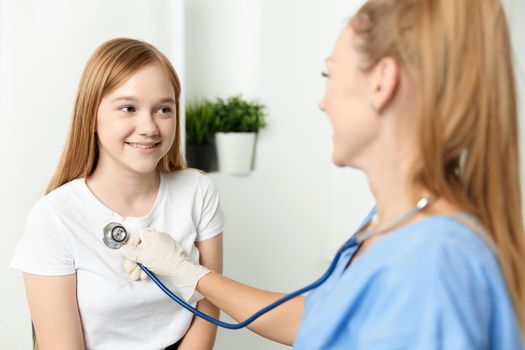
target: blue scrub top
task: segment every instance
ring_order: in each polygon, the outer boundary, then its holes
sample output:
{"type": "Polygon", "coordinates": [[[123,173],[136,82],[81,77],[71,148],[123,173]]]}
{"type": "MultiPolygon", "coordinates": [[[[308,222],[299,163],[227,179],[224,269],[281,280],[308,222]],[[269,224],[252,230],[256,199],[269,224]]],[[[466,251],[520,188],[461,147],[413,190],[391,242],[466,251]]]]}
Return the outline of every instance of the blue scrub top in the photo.
{"type": "Polygon", "coordinates": [[[357,248],[352,249],[343,254],[332,276],[322,285],[310,293],[306,299],[303,317],[293,349],[404,349],[491,349],[514,350],[523,349],[519,326],[500,266],[493,252],[481,237],[468,227],[454,218],[446,216],[431,216],[409,224],[379,239],[346,268],[357,248]]]}

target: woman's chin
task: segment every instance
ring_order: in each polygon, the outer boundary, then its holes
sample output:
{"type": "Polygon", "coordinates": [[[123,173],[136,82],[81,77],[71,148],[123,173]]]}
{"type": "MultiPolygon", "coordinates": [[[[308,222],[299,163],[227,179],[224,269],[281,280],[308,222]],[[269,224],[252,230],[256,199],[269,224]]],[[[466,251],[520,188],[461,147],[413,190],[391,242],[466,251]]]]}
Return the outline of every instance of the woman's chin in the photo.
{"type": "Polygon", "coordinates": [[[340,167],[346,167],[347,165],[346,161],[343,158],[339,156],[334,152],[332,156],[332,161],[335,166],[340,167]]]}

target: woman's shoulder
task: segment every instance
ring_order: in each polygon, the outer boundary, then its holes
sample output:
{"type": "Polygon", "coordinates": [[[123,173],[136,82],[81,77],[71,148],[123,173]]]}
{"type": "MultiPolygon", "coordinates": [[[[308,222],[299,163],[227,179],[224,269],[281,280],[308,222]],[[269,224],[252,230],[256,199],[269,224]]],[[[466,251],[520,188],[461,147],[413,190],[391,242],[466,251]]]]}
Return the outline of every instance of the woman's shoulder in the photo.
{"type": "Polygon", "coordinates": [[[501,277],[501,273],[497,259],[496,253],[491,246],[474,227],[454,216],[437,215],[423,219],[410,225],[391,235],[391,239],[388,243],[391,252],[385,262],[390,273],[407,274],[409,278],[419,275],[435,276],[446,275],[450,278],[454,277],[458,279],[475,280],[486,280],[486,276],[496,276],[501,277]]]}
{"type": "Polygon", "coordinates": [[[472,217],[462,214],[455,215],[436,215],[425,218],[406,227],[405,232],[400,232],[400,238],[405,239],[408,244],[408,248],[419,250],[427,254],[429,249],[438,252],[452,251],[460,255],[464,255],[472,257],[487,258],[494,255],[491,245],[485,238],[486,234],[486,230],[472,217]]]}
{"type": "Polygon", "coordinates": [[[496,256],[492,250],[474,230],[453,218],[444,216],[433,216],[412,223],[378,240],[371,246],[352,264],[354,279],[347,284],[347,288],[356,288],[356,295],[382,293],[385,302],[401,303],[408,300],[415,305],[420,303],[423,308],[431,299],[433,304],[452,305],[457,301],[464,302],[466,296],[476,296],[476,301],[468,304],[473,307],[479,304],[487,305],[498,299],[508,301],[505,281],[496,256]]]}
{"type": "MultiPolygon", "coordinates": [[[[479,334],[479,340],[494,336],[489,332],[494,332],[493,322],[505,322],[510,336],[517,329],[511,301],[495,254],[473,228],[454,217],[444,216],[432,216],[412,223],[380,239],[353,263],[353,274],[349,273],[339,293],[339,301],[348,299],[345,310],[354,317],[366,322],[373,321],[374,325],[386,331],[393,329],[397,330],[392,335],[392,341],[403,339],[408,341],[417,340],[422,344],[427,343],[437,332],[442,335],[442,340],[458,346],[452,348],[463,347],[473,334],[479,334]],[[431,333],[421,332],[417,325],[424,323],[431,333]],[[353,290],[352,298],[348,298],[347,290],[353,290]]],[[[480,348],[477,344],[468,348],[480,348]]]]}

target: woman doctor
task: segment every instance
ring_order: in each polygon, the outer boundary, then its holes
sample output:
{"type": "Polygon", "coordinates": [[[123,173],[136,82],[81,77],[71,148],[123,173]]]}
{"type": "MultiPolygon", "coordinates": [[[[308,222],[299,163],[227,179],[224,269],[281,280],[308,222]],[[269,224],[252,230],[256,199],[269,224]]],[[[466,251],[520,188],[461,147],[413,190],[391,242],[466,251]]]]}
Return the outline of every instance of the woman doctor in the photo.
{"type": "MultiPolygon", "coordinates": [[[[319,104],[333,126],[333,161],[337,166],[358,168],[366,173],[377,205],[355,234],[369,238],[343,255],[333,275],[306,297],[296,297],[251,324],[251,330],[269,339],[303,349],[522,349],[521,332],[525,331],[525,251],[519,170],[516,93],[506,18],[499,0],[369,0],[341,31],[332,52],[326,60],[327,91],[319,104]],[[423,210],[415,209],[419,201],[429,203],[423,210]]],[[[125,257],[143,264],[157,274],[173,278],[184,293],[196,291],[237,320],[242,320],[283,295],[249,287],[192,262],[168,234],[140,229],[133,237],[138,246],[128,245],[120,249],[125,257]]]]}

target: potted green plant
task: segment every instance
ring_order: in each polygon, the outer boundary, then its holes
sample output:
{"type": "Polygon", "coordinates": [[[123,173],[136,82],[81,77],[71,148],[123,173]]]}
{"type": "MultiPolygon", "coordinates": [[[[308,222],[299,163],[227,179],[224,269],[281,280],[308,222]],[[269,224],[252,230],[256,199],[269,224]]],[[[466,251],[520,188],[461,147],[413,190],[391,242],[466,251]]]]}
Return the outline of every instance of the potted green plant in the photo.
{"type": "Polygon", "coordinates": [[[253,170],[256,138],[259,130],[266,126],[266,114],[264,105],[256,101],[251,101],[245,100],[241,95],[237,95],[224,99],[218,98],[214,104],[215,132],[215,141],[218,157],[219,171],[230,174],[246,174],[253,170]]]}
{"type": "Polygon", "coordinates": [[[201,100],[189,104],[186,108],[186,138],[187,142],[186,153],[186,158],[189,166],[208,172],[217,171],[217,159],[216,150],[213,141],[213,136],[215,123],[214,118],[214,103],[207,100],[201,100]]]}

